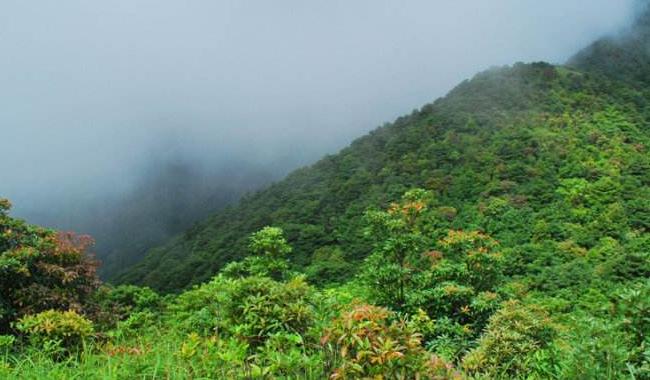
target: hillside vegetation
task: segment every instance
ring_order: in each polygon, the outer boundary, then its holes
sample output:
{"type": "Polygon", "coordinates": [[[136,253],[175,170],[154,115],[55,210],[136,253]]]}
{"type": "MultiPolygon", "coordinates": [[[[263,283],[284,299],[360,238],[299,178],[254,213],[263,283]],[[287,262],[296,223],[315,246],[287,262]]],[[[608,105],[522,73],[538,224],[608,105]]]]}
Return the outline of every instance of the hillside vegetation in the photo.
{"type": "Polygon", "coordinates": [[[453,228],[472,228],[490,233],[514,250],[531,243],[547,254],[555,254],[554,244],[571,240],[586,250],[596,247],[603,238],[611,237],[624,245],[627,232],[648,229],[648,144],[650,111],[647,86],[650,64],[634,57],[648,57],[648,38],[638,41],[636,33],[633,40],[598,42],[571,60],[571,69],[542,63],[522,64],[485,71],[452,90],[448,95],[357,140],[337,155],[327,156],[313,166],[296,171],[283,180],[242,200],[238,205],[218,213],[186,231],[163,246],[149,251],[144,260],[119,276],[119,281],[149,286],[165,292],[177,291],[209,279],[229,262],[247,256],[246,236],[268,224],[282,227],[294,248],[291,264],[308,272],[310,281],[319,283],[347,281],[370,250],[370,242],[359,233],[364,210],[396,200],[408,189],[419,186],[434,192],[437,205],[453,208],[453,228]],[[586,190],[609,195],[580,199],[586,190]],[[603,234],[597,224],[608,225],[610,232],[603,234]],[[618,54],[618,50],[629,52],[632,45],[639,53],[618,54]],[[634,80],[618,81],[627,72],[634,80]],[[601,218],[616,218],[612,226],[601,218]]]}
{"type": "Polygon", "coordinates": [[[649,65],[648,13],[629,35],[597,42],[574,57],[566,67],[535,62],[488,70],[457,86],[448,95],[357,140],[337,155],[329,156],[192,227],[162,247],[149,251],[144,260],[120,275],[130,285],[103,286],[94,278],[95,263],[85,254],[88,240],[31,226],[9,216],[9,201],[0,200],[0,379],[220,379],[547,380],[648,380],[650,375],[650,119],[649,65]]]}

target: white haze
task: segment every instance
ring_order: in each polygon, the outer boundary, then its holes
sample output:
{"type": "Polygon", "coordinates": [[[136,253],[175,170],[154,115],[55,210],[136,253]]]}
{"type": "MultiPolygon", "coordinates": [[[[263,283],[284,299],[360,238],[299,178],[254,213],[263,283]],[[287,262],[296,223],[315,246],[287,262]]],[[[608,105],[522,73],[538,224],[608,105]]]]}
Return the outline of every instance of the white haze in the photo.
{"type": "Polygon", "coordinates": [[[632,20],[635,0],[456,0],[389,1],[321,0],[248,1],[188,0],[69,0],[47,1],[3,0],[0,4],[0,195],[13,199],[17,214],[27,215],[69,199],[100,199],[105,196],[117,196],[133,187],[143,170],[177,155],[208,168],[246,165],[260,167],[276,177],[343,147],[354,138],[446,93],[457,83],[490,66],[525,61],[562,62],[592,40],[622,28],[632,20]]]}

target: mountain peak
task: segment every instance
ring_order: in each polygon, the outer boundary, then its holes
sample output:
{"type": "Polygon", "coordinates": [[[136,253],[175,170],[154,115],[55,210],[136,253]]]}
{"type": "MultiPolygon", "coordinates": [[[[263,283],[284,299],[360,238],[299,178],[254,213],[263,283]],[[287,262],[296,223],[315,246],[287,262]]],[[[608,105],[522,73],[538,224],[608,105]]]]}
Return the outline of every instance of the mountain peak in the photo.
{"type": "Polygon", "coordinates": [[[645,88],[650,82],[650,4],[647,0],[639,3],[640,10],[636,19],[630,28],[618,35],[605,37],[595,42],[575,55],[568,61],[567,65],[583,71],[591,72],[606,76],[614,80],[625,82],[639,88],[645,88]]]}

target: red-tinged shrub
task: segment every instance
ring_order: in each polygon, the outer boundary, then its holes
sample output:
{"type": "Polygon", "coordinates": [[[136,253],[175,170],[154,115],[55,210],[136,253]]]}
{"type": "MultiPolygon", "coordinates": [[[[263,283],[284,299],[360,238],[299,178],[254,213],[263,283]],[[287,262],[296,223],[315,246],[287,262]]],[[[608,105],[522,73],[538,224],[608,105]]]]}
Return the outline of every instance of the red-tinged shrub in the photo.
{"type": "Polygon", "coordinates": [[[72,233],[61,233],[28,224],[21,220],[11,218],[7,213],[11,205],[6,199],[0,199],[0,333],[9,331],[12,323],[27,314],[34,314],[47,310],[70,310],[87,314],[93,310],[91,296],[100,284],[95,273],[97,263],[86,254],[86,250],[93,242],[88,236],[77,236],[72,233]]]}
{"type": "Polygon", "coordinates": [[[354,306],[352,310],[344,312],[341,317],[333,321],[333,325],[320,342],[330,349],[338,365],[330,379],[383,379],[387,380],[398,379],[413,379],[432,380],[461,379],[462,377],[452,366],[434,355],[427,353],[421,344],[421,336],[406,321],[394,319],[394,314],[385,308],[365,304],[354,306]]]}

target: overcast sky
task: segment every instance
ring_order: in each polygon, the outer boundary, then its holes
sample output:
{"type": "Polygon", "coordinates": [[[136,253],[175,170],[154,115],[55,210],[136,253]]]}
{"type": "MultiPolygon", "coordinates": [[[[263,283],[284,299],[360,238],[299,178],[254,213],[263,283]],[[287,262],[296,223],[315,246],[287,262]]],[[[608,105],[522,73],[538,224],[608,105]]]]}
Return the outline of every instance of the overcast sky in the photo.
{"type": "Polygon", "coordinates": [[[18,209],[63,196],[119,192],[128,187],[144,162],[171,154],[185,154],[210,166],[243,160],[288,169],[309,163],[326,153],[336,152],[357,136],[437,98],[464,79],[489,66],[540,60],[561,62],[594,39],[629,24],[635,0],[431,0],[421,1],[293,0],[271,1],[173,0],[68,0],[46,1],[2,0],[0,4],[0,195],[13,199],[18,209]]]}

